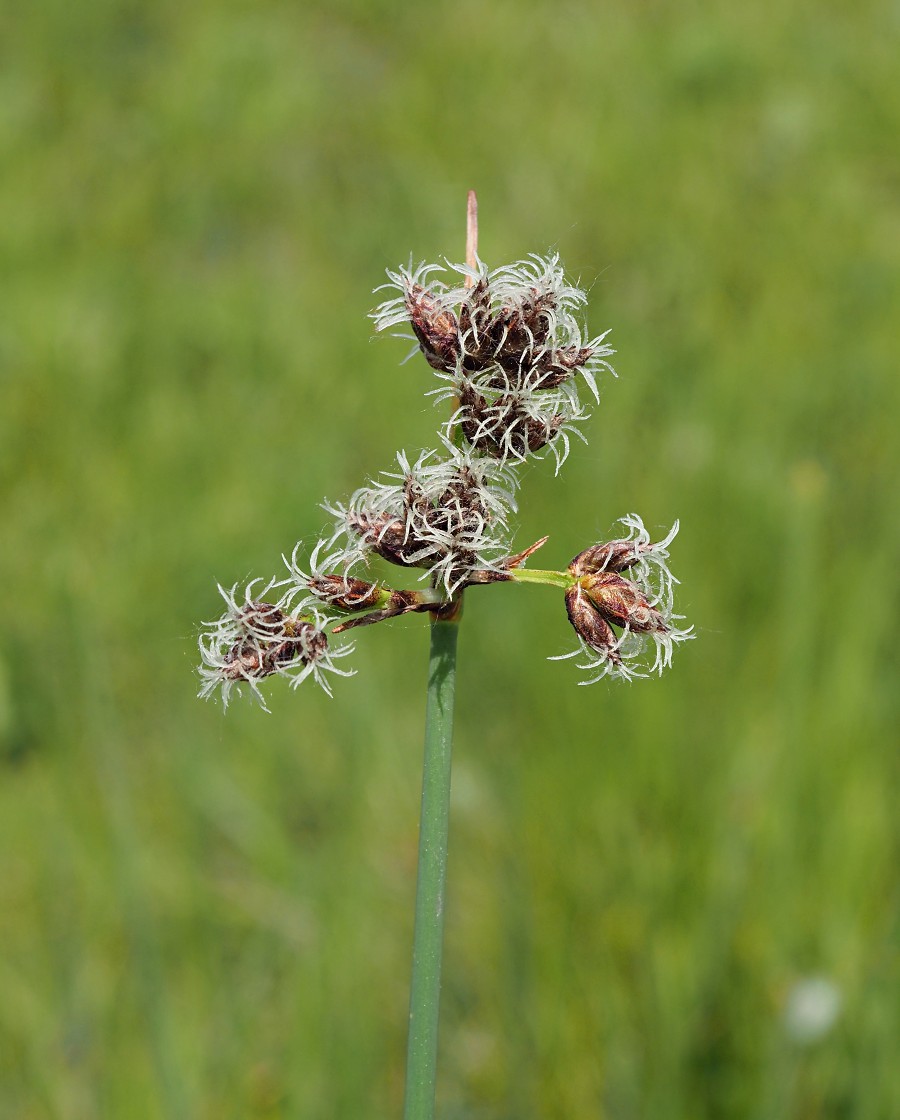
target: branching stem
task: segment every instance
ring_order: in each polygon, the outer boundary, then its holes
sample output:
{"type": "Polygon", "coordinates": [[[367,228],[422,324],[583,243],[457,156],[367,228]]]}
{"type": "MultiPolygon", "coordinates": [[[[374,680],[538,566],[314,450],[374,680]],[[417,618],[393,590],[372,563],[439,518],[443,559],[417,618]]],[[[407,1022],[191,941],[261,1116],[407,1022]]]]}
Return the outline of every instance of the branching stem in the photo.
{"type": "Polygon", "coordinates": [[[514,582],[551,585],[556,588],[567,590],[577,582],[577,578],[567,571],[544,570],[519,568],[512,570],[509,574],[510,579],[514,582]]]}

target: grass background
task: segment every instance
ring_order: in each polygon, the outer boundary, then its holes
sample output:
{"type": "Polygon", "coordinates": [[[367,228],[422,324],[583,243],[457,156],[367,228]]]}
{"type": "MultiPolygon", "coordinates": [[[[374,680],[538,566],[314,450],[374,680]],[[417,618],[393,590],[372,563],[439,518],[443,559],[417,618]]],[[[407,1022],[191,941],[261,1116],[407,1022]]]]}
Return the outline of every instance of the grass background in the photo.
{"type": "Polygon", "coordinates": [[[699,632],[661,682],[577,689],[572,665],[544,661],[572,644],[561,603],[549,588],[496,588],[470,595],[462,637],[439,1098],[443,1120],[783,1118],[886,1120],[900,1115],[897,827],[897,321],[900,236],[896,3],[553,3],[154,3],[45,1],[0,15],[0,485],[2,489],[0,687],[0,1115],[24,1119],[398,1117],[401,1103],[427,636],[417,618],[360,633],[353,681],[338,682],[337,697],[274,689],[272,716],[240,704],[227,714],[194,700],[195,622],[219,611],[214,584],[275,572],[283,551],[322,528],[321,499],[343,497],[403,449],[431,445],[435,426],[424,362],[399,367],[404,344],[371,340],[366,316],[386,265],[463,254],[465,189],[479,189],[482,255],[492,266],[552,247],[591,290],[590,327],[612,327],[619,372],[558,480],[546,462],[524,480],[520,543],[551,533],[541,563],[560,566],[632,509],[656,528],[683,521],[674,556],[683,609],[699,632]],[[841,991],[841,1016],[825,1038],[802,1046],[785,1032],[785,1005],[794,984],[823,975],[841,991]]]}

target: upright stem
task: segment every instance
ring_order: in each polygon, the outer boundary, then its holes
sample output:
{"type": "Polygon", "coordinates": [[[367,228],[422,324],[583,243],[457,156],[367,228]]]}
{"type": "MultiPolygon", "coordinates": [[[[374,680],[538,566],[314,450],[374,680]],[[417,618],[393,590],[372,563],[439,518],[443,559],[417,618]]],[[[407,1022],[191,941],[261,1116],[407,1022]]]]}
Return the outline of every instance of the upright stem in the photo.
{"type": "Polygon", "coordinates": [[[434,1112],[438,1028],[451,771],[451,756],[458,622],[433,620],[431,624],[431,640],[426,715],[423,777],[409,1026],[404,1120],[432,1120],[434,1112]]]}

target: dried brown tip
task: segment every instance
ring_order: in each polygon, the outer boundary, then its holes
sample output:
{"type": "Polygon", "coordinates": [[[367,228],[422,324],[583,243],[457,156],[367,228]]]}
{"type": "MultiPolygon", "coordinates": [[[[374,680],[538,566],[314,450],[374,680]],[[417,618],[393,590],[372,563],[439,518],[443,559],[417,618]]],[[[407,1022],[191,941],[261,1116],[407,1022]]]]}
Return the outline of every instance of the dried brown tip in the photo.
{"type": "MultiPolygon", "coordinates": [[[[470,189],[467,198],[467,224],[466,247],[466,263],[473,271],[477,266],[478,228],[478,208],[476,192],[470,189]]],[[[474,286],[476,280],[469,274],[465,279],[465,287],[470,288],[474,286]]]]}
{"type": "Polygon", "coordinates": [[[480,569],[473,572],[467,577],[465,586],[490,584],[500,582],[509,582],[514,578],[508,573],[522,566],[529,557],[546,543],[549,537],[545,536],[520,553],[507,557],[500,562],[500,570],[490,569],[480,569]]]}
{"type": "Polygon", "coordinates": [[[508,557],[502,562],[502,566],[509,570],[521,567],[526,561],[548,541],[549,537],[548,535],[541,538],[533,544],[524,550],[514,555],[508,557]]]}

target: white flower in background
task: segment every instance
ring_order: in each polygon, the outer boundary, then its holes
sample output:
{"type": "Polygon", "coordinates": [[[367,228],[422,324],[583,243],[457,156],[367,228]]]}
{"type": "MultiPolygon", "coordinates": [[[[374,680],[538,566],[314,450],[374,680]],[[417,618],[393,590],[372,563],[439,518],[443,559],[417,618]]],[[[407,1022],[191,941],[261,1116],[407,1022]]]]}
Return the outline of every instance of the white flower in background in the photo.
{"type": "Polygon", "coordinates": [[[783,1010],[783,1020],[787,1035],[800,1044],[811,1044],[824,1037],[838,1021],[842,1005],[842,995],[837,985],[827,978],[820,976],[811,976],[796,981],[787,993],[783,1010]]]}

